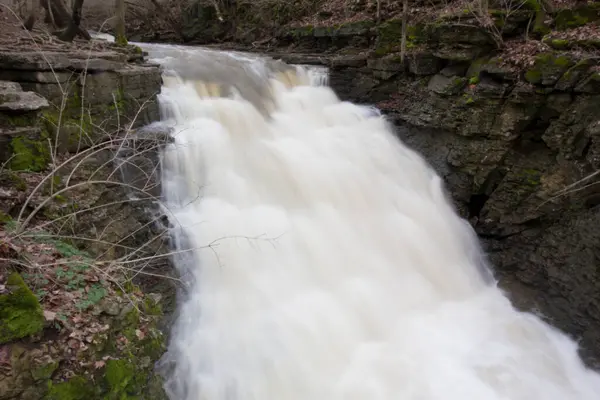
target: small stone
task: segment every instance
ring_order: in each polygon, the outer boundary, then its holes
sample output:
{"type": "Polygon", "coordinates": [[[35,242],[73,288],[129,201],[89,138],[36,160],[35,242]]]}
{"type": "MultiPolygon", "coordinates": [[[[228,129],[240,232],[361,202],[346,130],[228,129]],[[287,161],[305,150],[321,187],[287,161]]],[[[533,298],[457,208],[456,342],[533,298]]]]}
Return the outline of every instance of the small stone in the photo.
{"type": "Polygon", "coordinates": [[[108,315],[115,316],[119,315],[121,311],[121,308],[119,304],[116,300],[107,298],[101,301],[100,305],[99,305],[102,312],[108,315]]]}

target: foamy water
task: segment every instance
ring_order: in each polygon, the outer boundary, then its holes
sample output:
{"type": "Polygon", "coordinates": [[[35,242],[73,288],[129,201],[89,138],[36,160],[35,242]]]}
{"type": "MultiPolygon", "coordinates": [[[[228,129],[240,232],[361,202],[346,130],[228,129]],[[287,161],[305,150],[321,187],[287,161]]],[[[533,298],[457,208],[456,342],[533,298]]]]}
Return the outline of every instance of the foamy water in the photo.
{"type": "Polygon", "coordinates": [[[160,100],[163,118],[175,124],[175,143],[164,151],[164,190],[180,242],[195,250],[177,260],[188,287],[166,358],[175,362],[165,385],[172,400],[593,400],[600,399],[600,376],[585,367],[578,357],[576,343],[531,314],[517,312],[492,280],[471,227],[456,215],[445,194],[441,180],[420,156],[398,141],[385,119],[375,110],[340,101],[326,85],[324,72],[278,66],[257,57],[165,46],[146,46],[151,56],[168,70],[160,100]],[[234,76],[223,73],[232,69],[241,74],[234,76]],[[211,79],[209,71],[221,70],[211,79]]]}

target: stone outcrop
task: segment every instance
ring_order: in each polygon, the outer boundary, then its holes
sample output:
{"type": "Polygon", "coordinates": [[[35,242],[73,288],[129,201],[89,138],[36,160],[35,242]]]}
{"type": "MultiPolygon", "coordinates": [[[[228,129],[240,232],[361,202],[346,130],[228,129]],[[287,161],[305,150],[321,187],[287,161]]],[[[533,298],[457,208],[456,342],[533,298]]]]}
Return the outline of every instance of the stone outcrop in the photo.
{"type": "Polygon", "coordinates": [[[24,169],[39,170],[44,168],[50,156],[49,149],[43,142],[49,135],[43,130],[40,118],[42,112],[48,110],[49,104],[46,99],[33,92],[25,92],[17,82],[0,81],[0,162],[6,163],[13,169],[24,169]]]}
{"type": "MultiPolygon", "coordinates": [[[[109,50],[97,51],[78,50],[69,52],[62,51],[0,52],[0,80],[15,82],[25,93],[20,96],[41,96],[48,102],[38,107],[41,117],[37,127],[38,147],[47,147],[47,138],[53,139],[58,134],[58,141],[50,140],[58,146],[58,152],[72,152],[86,148],[116,134],[119,130],[142,126],[158,119],[158,107],[155,95],[160,91],[161,75],[158,66],[144,63],[140,48],[122,52],[109,50]]],[[[10,118],[9,124],[18,126],[32,122],[24,121],[31,112],[20,119],[10,118]]],[[[26,140],[33,140],[32,133],[28,131],[26,140]]],[[[7,154],[3,154],[1,161],[7,160],[7,154]]],[[[12,110],[13,114],[21,111],[12,110]]],[[[47,156],[43,161],[48,162],[47,156]]]]}
{"type": "Polygon", "coordinates": [[[135,48],[114,47],[87,51],[74,49],[39,52],[0,52],[0,227],[0,399],[150,398],[166,399],[154,364],[165,351],[168,317],[174,311],[175,277],[168,260],[168,227],[160,208],[160,173],[158,153],[170,139],[169,129],[140,128],[159,119],[156,96],[161,86],[161,74],[158,66],[145,63],[141,51],[135,48]]]}

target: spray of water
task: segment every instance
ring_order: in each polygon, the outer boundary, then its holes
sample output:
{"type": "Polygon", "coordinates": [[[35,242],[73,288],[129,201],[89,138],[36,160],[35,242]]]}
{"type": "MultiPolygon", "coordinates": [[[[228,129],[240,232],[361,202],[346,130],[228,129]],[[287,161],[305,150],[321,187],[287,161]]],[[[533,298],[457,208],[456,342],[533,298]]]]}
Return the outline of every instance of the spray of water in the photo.
{"type": "Polygon", "coordinates": [[[575,342],[530,314],[516,311],[491,278],[470,226],[457,216],[446,197],[439,177],[420,156],[402,144],[376,110],[340,101],[327,86],[323,73],[300,68],[274,69],[255,58],[228,53],[215,53],[156,45],[148,50],[169,68],[187,58],[188,76],[174,75],[166,79],[160,99],[164,119],[176,125],[175,141],[165,152],[164,188],[174,220],[191,253],[177,262],[189,285],[166,357],[174,361],[166,386],[172,400],[597,400],[600,396],[600,376],[582,365],[575,342]],[[207,68],[240,70],[240,75],[214,80],[193,80],[193,70],[207,68]]]}

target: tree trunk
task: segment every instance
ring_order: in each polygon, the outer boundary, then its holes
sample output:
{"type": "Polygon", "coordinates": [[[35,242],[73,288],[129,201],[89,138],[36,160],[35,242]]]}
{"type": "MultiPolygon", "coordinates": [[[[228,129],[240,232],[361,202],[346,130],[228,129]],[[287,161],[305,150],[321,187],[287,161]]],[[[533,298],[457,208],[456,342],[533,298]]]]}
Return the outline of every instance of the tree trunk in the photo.
{"type": "Polygon", "coordinates": [[[116,10],[116,43],[120,45],[127,45],[127,40],[125,32],[125,0],[116,0],[115,8],[116,10]]]}
{"type": "Polygon", "coordinates": [[[65,30],[58,36],[60,40],[67,41],[72,41],[78,33],[81,33],[80,23],[81,21],[81,11],[83,4],[83,0],[75,0],[73,4],[72,12],[69,24],[66,30],[65,30]]]}

